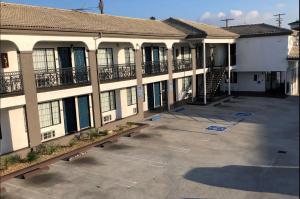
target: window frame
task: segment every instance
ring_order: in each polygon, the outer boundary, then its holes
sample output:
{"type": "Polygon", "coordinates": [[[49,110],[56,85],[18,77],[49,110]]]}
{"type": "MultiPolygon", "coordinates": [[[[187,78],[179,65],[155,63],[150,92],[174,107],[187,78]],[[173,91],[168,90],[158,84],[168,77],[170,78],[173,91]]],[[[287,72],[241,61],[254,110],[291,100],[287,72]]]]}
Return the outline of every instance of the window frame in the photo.
{"type": "Polygon", "coordinates": [[[135,50],[131,47],[126,48],[124,49],[125,53],[125,64],[134,64],[135,62],[135,50]],[[133,58],[133,62],[131,61],[133,58]],[[130,56],[133,55],[133,57],[130,56]],[[132,53],[134,54],[131,54],[132,53]]]}
{"type": "Polygon", "coordinates": [[[97,52],[97,61],[98,67],[106,67],[113,66],[114,64],[114,57],[113,48],[99,48],[97,52]],[[99,64],[99,59],[100,61],[99,57],[100,53],[99,55],[99,50],[105,50],[105,57],[106,63],[105,65],[101,64],[101,61],[99,64]],[[107,64],[109,63],[109,59],[110,59],[108,55],[109,53],[108,54],[109,49],[111,53],[111,64],[107,64]]]}
{"type": "Polygon", "coordinates": [[[115,90],[111,91],[107,91],[100,93],[101,107],[101,112],[104,113],[116,110],[116,97],[115,90]],[[103,102],[102,98],[102,94],[105,94],[103,93],[108,93],[109,110],[105,111],[103,111],[103,108],[102,104],[103,102]],[[110,102],[112,95],[113,97],[113,108],[112,105],[111,100],[110,102]]]}
{"type": "Polygon", "coordinates": [[[53,100],[55,101],[51,101],[40,103],[38,105],[38,110],[40,114],[39,105],[45,104],[49,104],[49,107],[50,117],[51,115],[50,120],[50,125],[44,126],[41,125],[41,116],[39,113],[40,128],[42,129],[53,126],[61,124],[61,117],[60,108],[60,104],[59,100],[53,100]],[[57,105],[58,110],[57,115],[58,113],[58,122],[55,122],[54,124],[55,118],[54,120],[53,109],[53,103],[56,102],[57,102],[58,107],[57,105]]]}
{"type": "Polygon", "coordinates": [[[129,106],[136,105],[137,103],[137,91],[136,87],[130,87],[126,89],[127,91],[127,106],[129,106]],[[135,96],[133,95],[133,91],[135,92],[135,96]]]}
{"type": "Polygon", "coordinates": [[[192,77],[183,77],[182,80],[182,91],[185,91],[186,92],[190,90],[191,89],[187,90],[186,80],[188,79],[190,83],[189,85],[191,86],[192,84],[192,77]]]}
{"type": "Polygon", "coordinates": [[[56,63],[55,48],[34,48],[33,51],[33,67],[35,71],[39,71],[43,70],[45,71],[49,71],[49,63],[48,61],[47,50],[51,50],[53,54],[53,69],[50,69],[51,70],[55,70],[56,72],[56,63]],[[35,65],[36,62],[34,60],[34,53],[35,49],[36,51],[41,50],[43,51],[43,55],[45,58],[45,66],[47,66],[43,69],[39,69],[37,68],[36,70],[35,65]]]}

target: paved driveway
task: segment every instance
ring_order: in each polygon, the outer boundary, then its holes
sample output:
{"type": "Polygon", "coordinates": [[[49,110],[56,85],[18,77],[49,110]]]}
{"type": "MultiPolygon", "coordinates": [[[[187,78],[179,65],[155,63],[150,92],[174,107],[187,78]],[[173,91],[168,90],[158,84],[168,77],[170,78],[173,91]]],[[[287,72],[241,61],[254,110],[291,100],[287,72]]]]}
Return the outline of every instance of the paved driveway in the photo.
{"type": "Polygon", "coordinates": [[[203,199],[226,199],[245,198],[249,199],[266,198],[299,198],[299,149],[298,98],[281,99],[241,97],[216,107],[210,106],[186,106],[180,112],[164,113],[160,121],[148,122],[151,126],[134,138],[122,138],[118,143],[104,149],[100,148],[94,148],[83,158],[70,162],[61,161],[51,166],[50,171],[27,180],[13,179],[3,184],[9,192],[1,196],[6,199],[83,199],[165,199],[203,199]],[[225,132],[210,131],[205,128],[211,126],[216,126],[211,129],[223,130],[215,127],[226,127],[225,132]]]}

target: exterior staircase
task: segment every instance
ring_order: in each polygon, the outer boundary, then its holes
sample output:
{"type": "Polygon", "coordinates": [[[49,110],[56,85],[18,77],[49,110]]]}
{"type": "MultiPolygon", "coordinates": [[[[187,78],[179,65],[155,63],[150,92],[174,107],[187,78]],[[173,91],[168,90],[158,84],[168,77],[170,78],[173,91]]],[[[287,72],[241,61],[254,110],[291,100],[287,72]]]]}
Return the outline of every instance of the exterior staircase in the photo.
{"type": "MultiPolygon", "coordinates": [[[[206,73],[206,92],[207,100],[209,100],[215,97],[217,91],[220,86],[225,75],[226,70],[227,69],[223,67],[219,69],[213,69],[206,73]]],[[[204,99],[203,98],[204,94],[204,89],[201,89],[200,98],[204,99]]],[[[202,86],[203,88],[203,84],[202,82],[202,86]]]]}

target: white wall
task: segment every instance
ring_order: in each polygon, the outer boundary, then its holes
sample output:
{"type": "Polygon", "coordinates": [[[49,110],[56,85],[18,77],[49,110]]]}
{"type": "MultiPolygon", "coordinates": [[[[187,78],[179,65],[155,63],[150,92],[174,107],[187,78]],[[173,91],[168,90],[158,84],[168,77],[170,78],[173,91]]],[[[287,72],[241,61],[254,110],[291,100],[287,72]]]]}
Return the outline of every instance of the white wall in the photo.
{"type": "MultiPolygon", "coordinates": [[[[237,75],[237,83],[231,83],[231,91],[239,91],[258,92],[265,92],[266,90],[265,73],[261,72],[239,72],[237,75]],[[258,76],[258,81],[254,81],[254,75],[257,74],[258,76]]],[[[222,90],[224,91],[228,89],[228,83],[223,83],[221,87],[222,90]]]]}
{"type": "Polygon", "coordinates": [[[288,66],[287,58],[288,52],[288,36],[268,36],[270,37],[265,37],[243,38],[237,39],[237,65],[236,70],[239,71],[251,72],[252,71],[286,71],[288,66]]]}
{"type": "Polygon", "coordinates": [[[121,111],[121,118],[124,118],[137,114],[137,112],[134,112],[134,109],[138,110],[137,109],[137,104],[132,105],[128,106],[127,101],[127,89],[125,88],[126,89],[121,89],[120,92],[121,111]]]}
{"type": "Polygon", "coordinates": [[[9,72],[20,71],[19,61],[18,60],[17,47],[11,42],[5,41],[1,41],[1,45],[0,52],[3,53],[7,53],[9,66],[8,68],[2,68],[0,65],[0,72],[9,72]]]}
{"type": "Polygon", "coordinates": [[[17,108],[5,109],[1,109],[0,112],[1,117],[0,118],[1,124],[2,138],[0,141],[0,154],[2,154],[14,151],[28,147],[28,135],[26,131],[25,115],[25,111],[24,107],[15,107],[17,108]]]}

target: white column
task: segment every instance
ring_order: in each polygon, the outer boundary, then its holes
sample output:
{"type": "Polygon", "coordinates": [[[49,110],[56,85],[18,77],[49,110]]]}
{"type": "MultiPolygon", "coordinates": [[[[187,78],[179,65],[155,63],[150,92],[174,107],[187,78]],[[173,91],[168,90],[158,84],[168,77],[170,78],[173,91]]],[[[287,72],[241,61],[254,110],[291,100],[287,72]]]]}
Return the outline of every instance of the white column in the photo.
{"type": "Polygon", "coordinates": [[[203,76],[204,92],[204,104],[207,104],[206,91],[206,48],[204,40],[203,41],[203,76]]]}
{"type": "Polygon", "coordinates": [[[231,55],[230,46],[230,42],[228,45],[228,95],[231,95],[231,64],[230,53],[231,55]]]}

